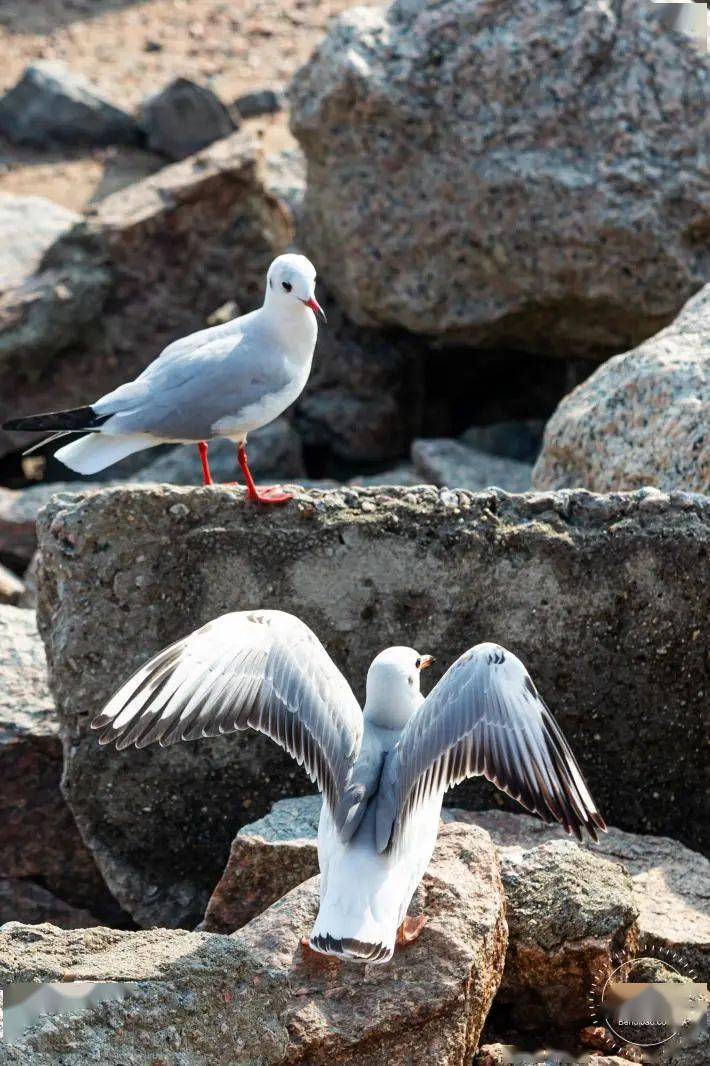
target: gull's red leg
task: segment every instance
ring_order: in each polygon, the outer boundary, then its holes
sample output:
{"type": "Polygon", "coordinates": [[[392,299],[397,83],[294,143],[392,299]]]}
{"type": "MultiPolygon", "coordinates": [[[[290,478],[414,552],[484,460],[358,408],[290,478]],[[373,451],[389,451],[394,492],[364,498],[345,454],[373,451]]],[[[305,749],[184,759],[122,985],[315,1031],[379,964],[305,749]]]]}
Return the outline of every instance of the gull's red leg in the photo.
{"type": "Polygon", "coordinates": [[[198,442],[198,452],[199,452],[203,476],[203,485],[206,486],[214,484],[211,474],[208,459],[208,443],[204,441],[198,442]]]}
{"type": "Polygon", "coordinates": [[[238,462],[245,480],[249,499],[266,504],[275,504],[287,502],[293,498],[291,494],[286,493],[275,487],[257,489],[249,469],[246,452],[244,445],[238,444],[238,462]]]}

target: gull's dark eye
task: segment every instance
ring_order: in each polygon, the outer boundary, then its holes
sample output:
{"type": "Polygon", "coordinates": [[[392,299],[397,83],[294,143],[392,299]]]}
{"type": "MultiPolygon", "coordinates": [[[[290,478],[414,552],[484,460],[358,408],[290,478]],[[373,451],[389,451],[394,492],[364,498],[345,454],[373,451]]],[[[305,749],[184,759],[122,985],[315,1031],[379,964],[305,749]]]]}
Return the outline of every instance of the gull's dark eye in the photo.
{"type": "Polygon", "coordinates": [[[282,283],[282,288],[287,292],[291,292],[292,290],[292,285],[290,282],[284,281],[282,283]]]}
{"type": "Polygon", "coordinates": [[[417,657],[415,665],[417,669],[419,669],[421,665],[421,658],[417,657]]]}

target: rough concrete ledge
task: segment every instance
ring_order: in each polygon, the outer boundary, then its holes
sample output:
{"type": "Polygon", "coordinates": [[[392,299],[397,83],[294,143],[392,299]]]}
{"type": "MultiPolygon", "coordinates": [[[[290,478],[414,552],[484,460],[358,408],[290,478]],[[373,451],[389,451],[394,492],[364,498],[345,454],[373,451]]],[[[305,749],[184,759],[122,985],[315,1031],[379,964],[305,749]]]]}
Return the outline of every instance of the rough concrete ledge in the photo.
{"type": "MultiPolygon", "coordinates": [[[[701,752],[706,682],[701,634],[708,614],[707,554],[710,499],[688,493],[663,494],[651,489],[602,496],[575,490],[514,495],[493,490],[477,494],[424,487],[299,491],[290,506],[266,511],[247,503],[241,490],[126,486],[56,499],[40,514],[40,620],[65,741],[64,792],[111,888],[139,922],[171,924],[195,921],[223,868],[235,829],[263,813],[276,798],[310,790],[300,770],[266,739],[244,735],[170,749],[119,754],[99,749],[86,724],[117,685],[159,648],[226,610],[276,607],[299,614],[321,638],[360,696],[370,659],[385,645],[406,643],[436,655],[436,677],[463,649],[483,640],[496,640],[522,658],[572,743],[606,818],[623,829],[669,835],[701,849],[707,829],[698,815],[705,786],[701,752]]],[[[477,779],[462,786],[448,801],[477,809],[502,802],[487,784],[477,779]]]]}

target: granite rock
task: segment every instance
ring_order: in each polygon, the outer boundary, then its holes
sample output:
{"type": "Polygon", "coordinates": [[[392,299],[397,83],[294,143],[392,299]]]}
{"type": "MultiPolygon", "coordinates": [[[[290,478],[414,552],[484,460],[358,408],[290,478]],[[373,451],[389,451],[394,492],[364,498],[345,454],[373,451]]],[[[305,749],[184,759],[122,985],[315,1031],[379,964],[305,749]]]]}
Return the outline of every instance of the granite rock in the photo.
{"type": "MultiPolygon", "coordinates": [[[[36,382],[52,357],[79,337],[100,313],[108,289],[109,277],[100,255],[91,255],[76,249],[71,234],[80,221],[80,216],[42,197],[5,195],[0,196],[0,235],[2,239],[0,257],[0,391],[4,392],[3,383],[15,376],[27,383],[36,382]]],[[[8,410],[0,402],[0,422],[8,410]]],[[[0,447],[6,434],[0,431],[0,447]]]]}
{"type": "MultiPolygon", "coordinates": [[[[66,746],[64,793],[111,889],[140,924],[183,924],[199,920],[239,827],[264,813],[276,799],[308,791],[307,777],[270,740],[251,734],[125,753],[100,748],[87,723],[121,682],[158,650],[226,611],[276,606],[297,613],[318,634],[361,697],[368,664],[384,645],[406,643],[437,655],[432,680],[467,647],[483,640],[498,641],[522,658],[566,733],[606,820],[630,831],[663,833],[700,847],[708,830],[699,812],[707,789],[701,743],[706,676],[701,633],[708,606],[703,572],[710,502],[698,497],[648,497],[642,493],[604,497],[581,493],[507,495],[421,488],[298,490],[291,505],[268,512],[249,504],[242,489],[118,488],[53,501],[40,515],[39,619],[66,746]],[[205,802],[218,788],[221,802],[205,802]]],[[[452,803],[487,808],[503,798],[479,778],[452,793],[452,803]]]]}
{"type": "Polygon", "coordinates": [[[30,925],[48,923],[61,929],[82,929],[101,925],[100,921],[87,910],[67,904],[39,884],[27,879],[9,879],[0,877],[0,938],[2,934],[2,926],[9,922],[18,922],[30,925]]]}
{"type": "Polygon", "coordinates": [[[159,92],[144,101],[140,110],[140,122],[145,131],[149,148],[174,160],[183,159],[203,149],[212,143],[233,133],[237,127],[236,119],[213,91],[180,76],[159,92]]]}
{"type": "Polygon", "coordinates": [[[620,953],[634,950],[638,944],[637,909],[634,902],[631,881],[621,865],[609,861],[567,840],[548,842],[520,855],[503,855],[501,863],[510,936],[503,981],[497,997],[497,1008],[503,1007],[516,1026],[537,1031],[547,1028],[573,1030],[589,1022],[589,994],[598,979],[609,976],[620,953]]]}
{"type": "MultiPolygon", "coordinates": [[[[684,967],[700,975],[710,974],[710,912],[708,906],[708,885],[710,881],[710,863],[706,857],[667,837],[625,832],[610,826],[608,833],[601,835],[598,844],[585,843],[582,847],[593,854],[621,864],[630,876],[634,903],[638,913],[639,943],[656,952],[667,950],[684,967]]],[[[523,853],[547,842],[564,839],[563,831],[529,815],[493,810],[472,813],[459,809],[445,809],[444,818],[473,824],[488,831],[502,860],[520,858],[523,853]]]]}
{"type": "Polygon", "coordinates": [[[0,487],[0,555],[8,560],[19,569],[28,566],[34,556],[37,544],[36,525],[37,516],[42,508],[56,495],[68,492],[73,495],[79,487],[84,491],[102,487],[98,484],[62,482],[47,483],[43,482],[20,489],[14,490],[0,487]]]}
{"type": "Polygon", "coordinates": [[[546,427],[542,451],[532,474],[535,486],[542,489],[582,486],[600,493],[652,486],[668,492],[674,489],[710,493],[710,437],[707,430],[710,413],[710,284],[690,300],[671,325],[633,350],[606,361],[594,374],[562,400],[546,427]]]}
{"type": "Polygon", "coordinates": [[[315,917],[318,903],[318,878],[310,879],[232,937],[161,929],[133,934],[101,929],[65,933],[48,926],[9,926],[4,934],[0,962],[0,982],[98,979],[135,982],[129,998],[85,1010],[64,1020],[43,1018],[0,1058],[8,1066],[32,1061],[33,1066],[53,1066],[59,1056],[66,1066],[80,1066],[95,1060],[110,1066],[137,1066],[168,1058],[195,1066],[274,1064],[386,1066],[432,1063],[455,1066],[470,1060],[501,975],[506,942],[506,929],[497,863],[487,835],[462,825],[444,829],[416,900],[430,917],[420,939],[384,966],[313,965],[302,953],[300,941],[315,917]]]}
{"type": "Polygon", "coordinates": [[[528,463],[534,462],[540,451],[545,422],[540,419],[531,418],[527,419],[510,419],[485,425],[473,425],[461,434],[460,441],[469,446],[491,454],[528,463]]]}
{"type": "Polygon", "coordinates": [[[0,131],[12,141],[43,147],[54,142],[72,145],[88,145],[101,146],[138,143],[141,137],[140,129],[134,118],[102,97],[97,89],[82,76],[69,70],[62,63],[38,61],[27,68],[19,81],[0,101],[0,131]]]}
{"type": "Polygon", "coordinates": [[[278,801],[264,817],[241,828],[233,841],[226,867],[210,898],[201,929],[211,932],[230,934],[243,926],[298,885],[319,873],[316,842],[321,806],[320,794],[278,801]]]}
{"type": "Polygon", "coordinates": [[[708,82],[707,60],[684,38],[655,25],[637,0],[590,3],[578,0],[397,0],[388,7],[359,7],[343,12],[293,81],[291,126],[308,160],[308,178],[303,227],[309,251],[348,314],[361,324],[399,326],[449,342],[571,356],[605,357],[636,344],[667,323],[708,276],[707,239],[710,202],[703,150],[708,82]]]}
{"type": "Polygon", "coordinates": [[[241,117],[245,119],[275,114],[283,110],[284,106],[284,100],[281,94],[271,89],[263,89],[244,94],[235,100],[234,107],[241,117]]]}

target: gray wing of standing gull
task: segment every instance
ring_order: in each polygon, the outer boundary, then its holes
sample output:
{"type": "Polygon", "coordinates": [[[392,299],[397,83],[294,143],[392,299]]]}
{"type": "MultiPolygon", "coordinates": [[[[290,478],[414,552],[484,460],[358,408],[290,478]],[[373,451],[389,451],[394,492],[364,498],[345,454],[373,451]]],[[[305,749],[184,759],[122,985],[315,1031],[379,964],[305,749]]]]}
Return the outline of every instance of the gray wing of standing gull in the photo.
{"type": "Polygon", "coordinates": [[[583,827],[595,841],[598,829],[606,828],[567,742],[519,659],[498,645],[485,642],[467,651],[452,665],[405,727],[399,742],[387,757],[377,798],[377,847],[381,851],[396,843],[406,819],[435,792],[450,787],[473,775],[482,775],[544,820],[557,822],[581,839],[583,827]]]}
{"type": "Polygon", "coordinates": [[[113,415],[105,428],[116,434],[150,433],[165,440],[188,440],[209,439],[213,434],[212,427],[222,418],[233,416],[285,388],[292,377],[284,354],[252,324],[246,332],[242,318],[237,326],[236,321],[201,331],[172,343],[135,381],[124,384],[92,405],[96,413],[113,415]]]}
{"type": "Polygon", "coordinates": [[[363,728],[362,711],[350,687],[310,628],[286,612],[264,610],[226,614],[165,649],[134,674],[119,690],[92,723],[102,745],[114,743],[119,750],[134,746],[139,749],[158,740],[161,746],[253,728],[272,738],[303,766],[324,795],[332,810],[336,809],[360,747],[363,728]]]}

